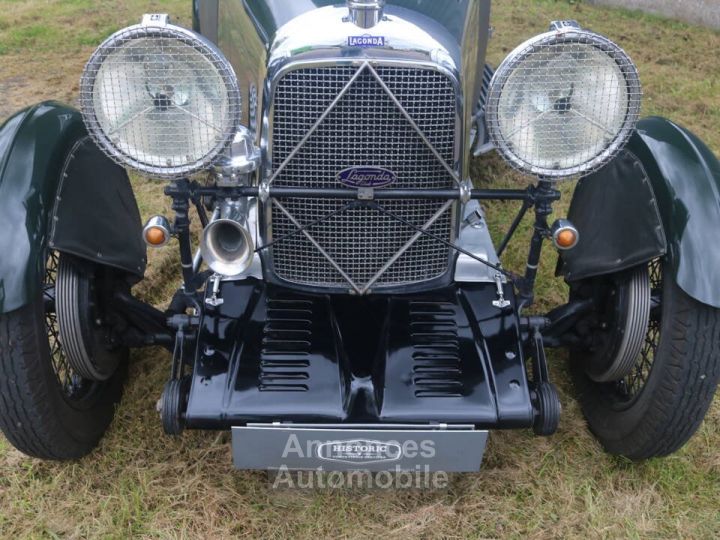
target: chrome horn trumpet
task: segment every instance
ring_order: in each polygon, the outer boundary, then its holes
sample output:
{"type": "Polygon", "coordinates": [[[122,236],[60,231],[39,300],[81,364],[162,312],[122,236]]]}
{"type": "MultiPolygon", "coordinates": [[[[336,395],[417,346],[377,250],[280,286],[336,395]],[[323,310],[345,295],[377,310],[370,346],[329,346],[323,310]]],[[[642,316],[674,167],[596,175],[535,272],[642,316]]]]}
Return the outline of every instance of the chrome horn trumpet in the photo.
{"type": "Polygon", "coordinates": [[[253,238],[247,227],[246,211],[244,213],[242,203],[234,201],[228,201],[217,210],[213,219],[204,231],[200,248],[202,257],[212,271],[225,277],[233,277],[241,275],[248,270],[253,261],[255,248],[253,238]]]}

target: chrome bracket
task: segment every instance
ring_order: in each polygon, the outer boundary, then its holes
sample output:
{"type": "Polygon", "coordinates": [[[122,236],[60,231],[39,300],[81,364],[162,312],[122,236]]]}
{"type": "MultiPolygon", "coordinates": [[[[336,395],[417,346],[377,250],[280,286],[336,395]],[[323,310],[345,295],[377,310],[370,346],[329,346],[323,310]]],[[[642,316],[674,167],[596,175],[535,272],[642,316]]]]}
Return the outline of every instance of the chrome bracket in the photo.
{"type": "Polygon", "coordinates": [[[214,167],[216,176],[216,182],[219,187],[235,187],[244,184],[248,184],[250,175],[256,171],[260,165],[261,159],[260,149],[255,146],[252,133],[246,128],[240,127],[237,132],[228,153],[219,160],[214,167]]]}
{"type": "Polygon", "coordinates": [[[219,297],[220,287],[222,279],[220,275],[216,274],[211,278],[212,282],[212,288],[211,297],[207,298],[205,301],[206,304],[211,307],[218,307],[224,303],[224,299],[219,297]]]}
{"type": "Polygon", "coordinates": [[[505,299],[503,285],[503,275],[499,272],[495,274],[495,283],[496,283],[498,299],[492,302],[493,306],[499,309],[504,309],[510,306],[511,302],[505,299]]]}
{"type": "Polygon", "coordinates": [[[145,27],[165,27],[170,24],[171,20],[169,14],[159,13],[150,13],[148,14],[144,14],[142,20],[141,25],[145,27]]]}
{"type": "Polygon", "coordinates": [[[578,21],[574,20],[559,20],[551,22],[549,29],[550,32],[563,32],[583,30],[578,21]]]}

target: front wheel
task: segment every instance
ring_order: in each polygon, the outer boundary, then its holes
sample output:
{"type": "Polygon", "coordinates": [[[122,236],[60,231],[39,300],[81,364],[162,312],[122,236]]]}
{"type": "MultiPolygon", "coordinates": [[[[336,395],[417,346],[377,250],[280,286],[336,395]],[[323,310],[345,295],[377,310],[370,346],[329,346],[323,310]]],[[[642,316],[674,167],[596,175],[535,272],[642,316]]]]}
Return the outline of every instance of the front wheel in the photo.
{"type": "Polygon", "coordinates": [[[676,284],[666,263],[659,259],[645,267],[608,277],[598,278],[573,287],[574,294],[582,296],[592,295],[596,299],[597,311],[583,329],[586,346],[572,351],[570,361],[582,408],[591,430],[610,453],[638,460],[671,454],[683,446],[697,430],[713,400],[720,376],[720,311],[692,299],[676,284]],[[643,337],[638,343],[636,352],[628,363],[628,344],[632,348],[633,334],[639,331],[643,337]],[[639,320],[638,313],[646,313],[645,320],[639,320]]]}
{"type": "Polygon", "coordinates": [[[92,330],[93,339],[79,331],[74,346],[82,345],[83,350],[92,351],[96,361],[100,360],[112,367],[104,374],[104,380],[94,380],[86,377],[75,368],[63,343],[63,334],[68,335],[68,331],[61,332],[58,315],[64,301],[69,303],[65,308],[72,308],[82,315],[82,321],[89,316],[91,310],[98,310],[98,298],[91,292],[95,287],[85,285],[85,280],[95,281],[95,277],[82,276],[72,260],[52,252],[48,258],[46,274],[39,293],[31,303],[13,312],[0,316],[0,427],[9,441],[24,454],[44,459],[63,460],[77,459],[89,453],[97,444],[113,418],[115,406],[120,400],[127,367],[127,349],[110,346],[100,349],[96,334],[101,334],[100,330],[92,330]],[[70,284],[81,284],[70,293],[66,283],[57,286],[58,274],[70,284]]]}

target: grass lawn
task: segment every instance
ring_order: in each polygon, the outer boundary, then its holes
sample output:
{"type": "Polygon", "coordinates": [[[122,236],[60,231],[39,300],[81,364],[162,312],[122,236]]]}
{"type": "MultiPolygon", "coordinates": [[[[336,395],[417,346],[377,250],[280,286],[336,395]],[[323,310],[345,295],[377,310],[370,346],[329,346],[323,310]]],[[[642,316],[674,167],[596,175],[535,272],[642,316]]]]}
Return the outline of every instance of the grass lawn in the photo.
{"type": "MultiPolygon", "coordinates": [[[[163,351],[148,350],[134,353],[129,386],[110,431],[95,454],[77,463],[57,464],[25,458],[0,437],[0,538],[123,538],[134,536],[153,538],[290,537],[566,537],[720,537],[720,404],[717,399],[698,435],[681,452],[666,459],[634,464],[605,455],[586,428],[565,372],[564,354],[552,354],[552,374],[560,389],[564,412],[559,434],[547,439],[534,438],[529,432],[493,433],[482,473],[453,476],[448,490],[436,492],[276,492],[268,488],[266,473],[233,472],[227,433],[187,433],[178,441],[163,436],[155,405],[168,372],[169,358],[163,351]]],[[[720,33],[631,12],[602,9],[567,0],[500,0],[495,2],[490,60],[495,65],[522,40],[546,30],[549,20],[572,18],[622,44],[639,65],[645,89],[644,115],[663,114],[692,129],[720,154],[720,33]]],[[[81,68],[100,40],[116,29],[138,21],[144,11],[165,11],[187,26],[190,19],[190,0],[0,0],[0,121],[20,107],[48,98],[75,102],[81,68]]],[[[137,293],[158,304],[164,303],[177,285],[176,250],[172,245],[151,254],[151,269],[137,293]]],[[[490,156],[474,164],[475,181],[482,186],[524,186],[527,180],[509,171],[498,158],[490,156]]],[[[554,255],[547,250],[538,292],[543,310],[564,301],[565,285],[553,277],[554,255]]],[[[160,183],[134,179],[142,214],[169,210],[160,183]]],[[[506,267],[521,269],[531,227],[529,221],[505,257],[506,267]]],[[[512,219],[513,207],[495,203],[488,208],[497,233],[512,219]]],[[[565,211],[573,185],[565,184],[565,201],[556,208],[559,216],[565,211]]]]}

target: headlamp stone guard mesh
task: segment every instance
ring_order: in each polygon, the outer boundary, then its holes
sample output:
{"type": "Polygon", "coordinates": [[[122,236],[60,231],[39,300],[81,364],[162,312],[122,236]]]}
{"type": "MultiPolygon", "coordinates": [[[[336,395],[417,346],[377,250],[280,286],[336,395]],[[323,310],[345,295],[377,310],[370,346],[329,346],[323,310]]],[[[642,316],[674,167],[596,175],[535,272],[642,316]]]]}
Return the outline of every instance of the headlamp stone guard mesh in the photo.
{"type": "Polygon", "coordinates": [[[498,151],[511,166],[526,173],[549,179],[585,175],[600,169],[622,149],[633,132],[640,114],[642,90],[636,66],[621,48],[605,37],[579,28],[566,28],[539,35],[521,45],[510,54],[497,70],[491,83],[485,113],[489,135],[498,151]],[[562,158],[561,149],[563,144],[575,149],[574,159],[562,158]],[[509,91],[525,98],[525,102],[502,100],[509,91]],[[520,119],[530,106],[536,108],[536,116],[529,121],[520,119]],[[541,145],[555,153],[556,159],[539,157],[541,145]],[[513,118],[516,123],[511,130],[503,119],[513,118]],[[584,135],[571,139],[574,130],[581,132],[584,127],[584,135]],[[605,78],[596,76],[597,70],[605,70],[605,78]],[[511,139],[517,135],[521,144],[516,146],[511,139]],[[529,100],[523,93],[535,93],[529,100]],[[539,124],[543,130],[534,130],[539,124]]]}
{"type": "Polygon", "coordinates": [[[214,45],[201,36],[183,28],[168,24],[164,25],[137,25],[121,30],[110,37],[95,51],[85,68],[80,85],[80,106],[87,129],[100,148],[112,159],[122,165],[131,167],[148,176],[170,179],[187,176],[207,168],[231,143],[241,121],[241,99],[236,76],[229,62],[214,45]],[[131,111],[120,118],[124,106],[131,111]],[[116,69],[107,79],[105,70],[116,69]],[[133,111],[134,102],[143,105],[133,111]]]}

